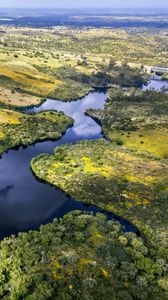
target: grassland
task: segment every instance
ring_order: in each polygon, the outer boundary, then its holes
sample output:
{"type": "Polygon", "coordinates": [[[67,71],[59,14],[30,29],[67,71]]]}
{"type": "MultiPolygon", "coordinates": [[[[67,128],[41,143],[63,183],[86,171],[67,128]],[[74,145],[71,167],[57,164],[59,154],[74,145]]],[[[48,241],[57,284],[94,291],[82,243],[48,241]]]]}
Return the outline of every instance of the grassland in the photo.
{"type": "Polygon", "coordinates": [[[93,117],[101,123],[104,134],[110,139],[120,145],[135,150],[139,153],[144,153],[158,157],[164,158],[168,158],[168,96],[166,93],[151,91],[147,91],[143,92],[137,89],[131,89],[124,91],[120,89],[111,89],[109,92],[109,98],[104,110],[95,111],[91,110],[86,113],[93,117]]]}
{"type": "Polygon", "coordinates": [[[0,154],[11,147],[23,145],[26,146],[33,143],[33,142],[48,139],[56,139],[60,137],[66,130],[68,126],[72,125],[73,122],[71,118],[65,116],[61,113],[53,112],[50,111],[39,113],[35,115],[24,114],[22,113],[7,109],[0,109],[0,154]]]}
{"type": "Polygon", "coordinates": [[[114,29],[106,29],[86,28],[80,29],[61,27],[57,27],[49,29],[17,28],[1,26],[0,39],[0,61],[1,65],[0,76],[0,102],[3,104],[19,106],[29,106],[33,104],[38,105],[42,99],[48,97],[57,98],[63,100],[69,100],[82,97],[90,91],[93,86],[109,86],[113,85],[130,86],[141,86],[146,79],[145,71],[142,65],[160,65],[166,67],[168,62],[168,58],[165,50],[167,46],[167,36],[165,31],[155,32],[144,32],[143,34],[128,30],[114,29]],[[125,70],[127,63],[130,67],[125,70]]]}
{"type": "Polygon", "coordinates": [[[120,131],[114,131],[108,136],[116,143],[121,144],[125,147],[136,150],[139,153],[148,153],[156,156],[157,157],[168,158],[168,129],[166,128],[157,128],[155,129],[141,129],[136,131],[132,131],[131,133],[120,131]]]}

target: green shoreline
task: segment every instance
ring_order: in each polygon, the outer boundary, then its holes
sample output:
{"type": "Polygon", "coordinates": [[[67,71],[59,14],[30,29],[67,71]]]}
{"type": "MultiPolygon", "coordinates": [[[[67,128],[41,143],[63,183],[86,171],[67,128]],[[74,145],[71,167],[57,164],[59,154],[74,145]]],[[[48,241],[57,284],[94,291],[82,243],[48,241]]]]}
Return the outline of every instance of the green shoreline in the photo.
{"type": "MultiPolygon", "coordinates": [[[[120,152],[122,156],[127,156],[134,160],[134,157],[142,163],[148,163],[152,166],[154,159],[148,158],[144,158],[140,155],[136,155],[133,151],[125,150],[109,142],[107,143],[100,140],[92,142],[80,142],[74,145],[66,145],[57,147],[53,155],[42,154],[37,157],[32,159],[31,163],[31,167],[34,174],[41,179],[61,189],[72,197],[87,204],[92,204],[107,211],[111,212],[126,219],[137,226],[140,231],[151,239],[151,231],[150,227],[143,226],[143,221],[138,220],[134,215],[136,211],[136,206],[129,211],[126,206],[125,208],[120,205],[118,207],[113,205],[113,201],[105,203],[99,200],[95,200],[101,196],[96,196],[96,190],[90,191],[91,195],[87,194],[87,186],[89,189],[89,184],[87,181],[87,176],[90,183],[92,182],[96,185],[99,181],[98,176],[96,180],[96,174],[89,173],[85,175],[81,169],[80,160],[75,156],[77,152],[80,153],[78,156],[81,157],[81,153],[89,152],[87,149],[91,149],[97,155],[102,155],[103,151],[111,151],[112,149],[111,155],[113,155],[113,148],[117,156],[120,152]],[[48,169],[53,172],[53,178],[48,174],[48,169]],[[70,166],[69,156],[70,154],[73,161],[70,166]],[[56,169],[51,165],[59,165],[56,169]],[[85,185],[81,184],[84,179],[85,185]],[[79,181],[74,179],[80,177],[79,181]],[[130,211],[134,211],[133,215],[130,211]],[[46,162],[47,168],[45,165],[46,162]],[[95,149],[99,148],[99,150],[95,149]]],[[[157,202],[161,190],[152,191],[153,188],[149,186],[150,188],[146,187],[146,191],[143,197],[151,198],[148,196],[148,189],[152,193],[156,200],[150,204],[152,209],[153,203],[157,202]]],[[[94,155],[92,155],[93,163],[98,165],[97,169],[95,169],[95,172],[107,172],[103,170],[103,164],[101,169],[101,163],[100,165],[96,159],[94,162],[94,155]]],[[[105,187],[108,182],[108,178],[101,176],[100,179],[105,187]]],[[[158,167],[162,165],[162,160],[157,160],[158,167]]],[[[137,211],[142,210],[141,214],[143,214],[143,200],[142,202],[142,209],[140,206],[137,211]]],[[[132,189],[135,190],[134,183],[128,183],[133,185],[132,189]]],[[[152,175],[149,170],[149,180],[152,175]]],[[[128,199],[128,203],[132,203],[132,200],[128,199]]],[[[145,185],[138,188],[144,189],[145,185]]],[[[104,197],[108,196],[105,192],[101,192],[105,194],[104,197]]],[[[164,174],[158,173],[158,177],[164,174]]],[[[106,164],[110,167],[110,162],[106,164]]],[[[110,185],[108,188],[110,193],[110,185]]],[[[152,235],[152,240],[155,238],[152,235]]],[[[129,192],[128,195],[131,191],[131,188],[129,192]]],[[[160,177],[159,181],[161,181],[160,177]]]]}
{"type": "MultiPolygon", "coordinates": [[[[66,116],[62,113],[50,110],[48,110],[44,112],[40,112],[36,114],[26,114],[20,113],[23,118],[27,118],[26,121],[22,122],[18,125],[12,125],[12,136],[11,133],[11,129],[9,124],[7,130],[5,133],[6,134],[5,139],[1,139],[1,146],[2,150],[0,150],[0,154],[2,155],[4,153],[9,151],[10,149],[22,146],[27,146],[32,145],[38,142],[41,142],[49,140],[56,140],[60,138],[66,131],[69,127],[73,126],[73,121],[70,117],[66,116]],[[20,138],[20,140],[18,143],[15,138],[14,140],[13,134],[17,134],[18,137],[23,134],[23,130],[19,128],[21,127],[19,126],[23,126],[26,125],[26,130],[28,130],[28,133],[24,139],[20,138]],[[33,123],[30,121],[29,123],[29,118],[37,122],[39,122],[35,125],[39,128],[35,127],[37,137],[32,129],[33,123]],[[45,132],[46,126],[50,126],[50,130],[54,130],[52,136],[50,132],[45,132]],[[53,119],[54,120],[50,120],[50,115],[52,115],[53,119]],[[48,124],[44,124],[44,120],[49,123],[48,124]],[[58,119],[59,121],[59,125],[57,125],[58,119]],[[11,134],[11,141],[9,141],[9,140],[11,134]],[[42,116],[42,119],[39,117],[42,116]]],[[[8,111],[14,113],[14,111],[10,110],[8,111]]],[[[1,125],[4,131],[3,125],[1,125]]]]}

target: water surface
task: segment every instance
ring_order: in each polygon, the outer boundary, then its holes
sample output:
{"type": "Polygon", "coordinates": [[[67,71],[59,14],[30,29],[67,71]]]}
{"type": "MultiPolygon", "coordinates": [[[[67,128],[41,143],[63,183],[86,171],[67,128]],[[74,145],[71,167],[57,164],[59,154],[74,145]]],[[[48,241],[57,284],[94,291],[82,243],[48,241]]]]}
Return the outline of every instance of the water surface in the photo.
{"type": "Polygon", "coordinates": [[[153,77],[156,79],[151,79],[148,83],[147,85],[143,86],[143,90],[154,89],[158,91],[160,91],[164,88],[168,89],[168,81],[166,80],[161,80],[161,77],[156,75],[153,77]]]}

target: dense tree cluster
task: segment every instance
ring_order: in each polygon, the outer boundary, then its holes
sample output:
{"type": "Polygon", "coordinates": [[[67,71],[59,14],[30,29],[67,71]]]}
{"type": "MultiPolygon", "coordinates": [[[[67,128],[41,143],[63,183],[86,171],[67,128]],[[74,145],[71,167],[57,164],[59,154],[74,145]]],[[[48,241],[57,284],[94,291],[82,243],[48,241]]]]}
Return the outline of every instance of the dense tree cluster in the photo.
{"type": "MultiPolygon", "coordinates": [[[[73,68],[67,67],[59,68],[55,71],[55,75],[58,79],[65,78],[67,82],[71,82],[75,81],[76,83],[81,84],[81,88],[82,90],[82,85],[83,83],[83,88],[89,87],[87,86],[94,87],[109,87],[113,85],[115,85],[123,87],[142,87],[142,85],[146,83],[146,77],[144,73],[141,69],[136,68],[132,68],[127,65],[117,66],[116,64],[112,65],[110,62],[107,66],[103,64],[99,65],[99,69],[94,71],[90,74],[87,74],[79,72],[73,68]]],[[[61,99],[65,97],[63,96],[65,92],[65,91],[62,91],[62,94],[61,99]]],[[[72,97],[73,95],[73,91],[69,90],[72,92],[72,97]]],[[[58,87],[59,91],[60,87],[58,87]]],[[[60,94],[61,96],[61,91],[60,94]]]]}
{"type": "Polygon", "coordinates": [[[56,219],[50,224],[42,226],[38,232],[34,231],[27,233],[19,233],[18,237],[11,236],[2,241],[0,245],[0,295],[1,299],[41,299],[106,299],[129,300],[134,299],[149,300],[157,299],[155,300],[167,299],[167,274],[168,266],[165,257],[143,242],[143,238],[137,237],[135,233],[123,231],[121,225],[115,221],[107,221],[104,215],[98,214],[95,216],[86,214],[76,211],[66,215],[61,219],[56,219]]]}
{"type": "Polygon", "coordinates": [[[131,88],[127,90],[123,90],[118,88],[113,88],[109,90],[109,95],[107,103],[105,109],[100,111],[94,111],[92,110],[90,115],[101,120],[103,128],[107,130],[106,131],[114,129],[122,129],[126,131],[131,130],[135,130],[141,128],[154,128],[158,126],[167,126],[168,122],[168,95],[163,92],[158,92],[151,90],[143,91],[139,89],[135,89],[131,88]]]}

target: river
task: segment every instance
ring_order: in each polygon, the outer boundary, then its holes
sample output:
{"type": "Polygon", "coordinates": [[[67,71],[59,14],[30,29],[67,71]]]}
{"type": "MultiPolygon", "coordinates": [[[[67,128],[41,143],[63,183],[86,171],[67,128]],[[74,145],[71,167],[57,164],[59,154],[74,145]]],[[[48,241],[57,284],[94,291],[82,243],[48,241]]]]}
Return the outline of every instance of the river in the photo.
{"type": "MultiPolygon", "coordinates": [[[[38,112],[48,110],[54,110],[63,111],[67,115],[73,118],[74,122],[73,127],[69,128],[63,136],[58,141],[45,141],[23,148],[22,146],[17,149],[13,149],[3,154],[0,160],[0,238],[23,231],[27,231],[31,229],[38,229],[41,224],[45,224],[52,221],[55,217],[60,217],[69,212],[76,209],[86,211],[101,212],[100,208],[90,205],[90,206],[69,197],[62,191],[42,182],[38,181],[32,173],[30,167],[30,162],[32,158],[42,153],[47,153],[52,154],[55,147],[69,143],[74,143],[83,139],[92,140],[103,138],[100,126],[92,119],[85,115],[85,111],[90,108],[97,109],[103,109],[107,96],[107,92],[101,90],[89,94],[83,98],[76,101],[66,102],[48,99],[38,107],[26,110],[26,112],[38,112]]],[[[103,211],[109,218],[119,220],[122,225],[124,230],[129,231],[136,231],[136,227],[125,220],[107,212],[103,211]]],[[[158,81],[150,81],[150,85],[157,89],[158,81]]]]}

